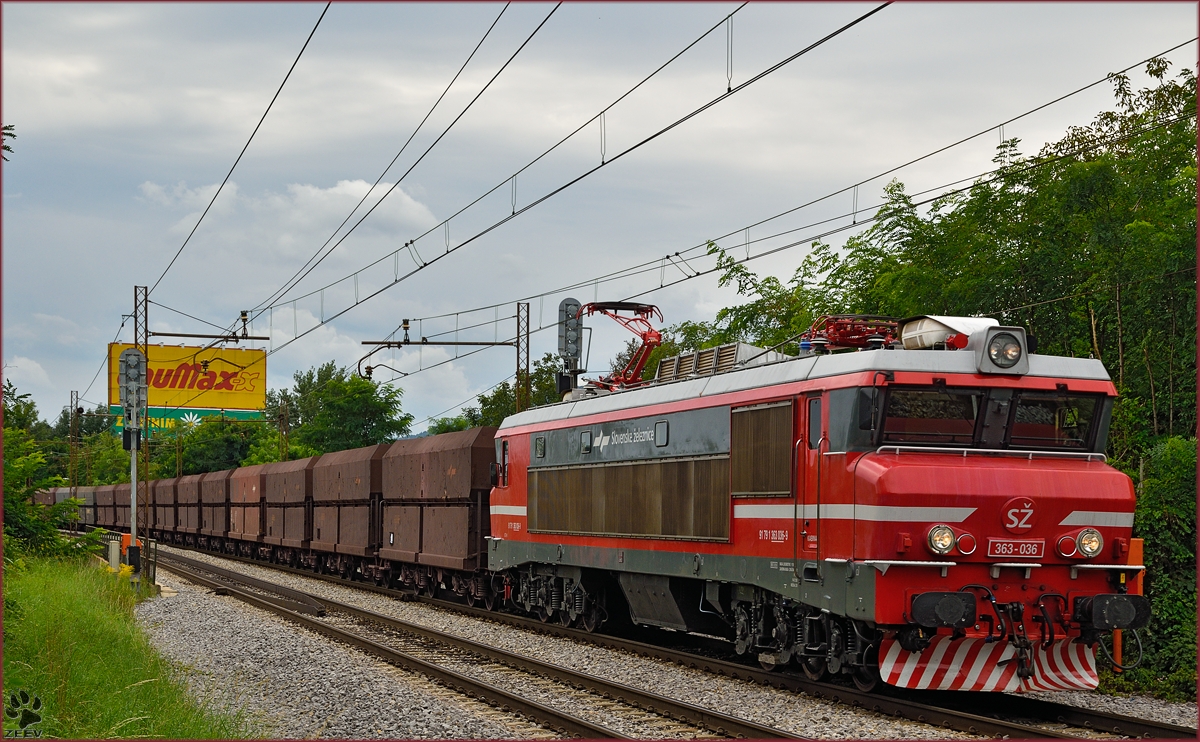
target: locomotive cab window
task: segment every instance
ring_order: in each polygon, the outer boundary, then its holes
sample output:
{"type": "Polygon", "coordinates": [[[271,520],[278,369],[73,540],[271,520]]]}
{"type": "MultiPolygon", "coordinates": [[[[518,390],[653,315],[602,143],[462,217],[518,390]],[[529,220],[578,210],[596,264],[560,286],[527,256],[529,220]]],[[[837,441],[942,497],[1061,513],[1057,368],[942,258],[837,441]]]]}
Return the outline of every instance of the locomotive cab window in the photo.
{"type": "Polygon", "coordinates": [[[502,449],[500,467],[500,486],[507,487],[509,479],[509,440],[503,440],[501,446],[502,449]]]}
{"type": "Polygon", "coordinates": [[[544,458],[546,451],[546,440],[545,436],[537,436],[534,440],[534,454],[536,458],[544,458]]]}
{"type": "Polygon", "coordinates": [[[971,446],[975,439],[976,425],[984,396],[980,390],[935,388],[890,388],[886,403],[881,440],[885,443],[919,444],[947,446],[971,446]]]}
{"type": "Polygon", "coordinates": [[[1102,405],[1100,396],[1074,396],[1051,392],[1023,391],[1018,393],[1012,414],[1009,437],[1009,445],[1014,448],[1046,448],[1084,451],[1092,450],[1091,442],[1102,405]]]}
{"type": "Polygon", "coordinates": [[[731,409],[731,450],[730,457],[732,492],[733,497],[762,496],[782,496],[791,494],[791,455],[793,440],[793,406],[791,402],[779,403],[731,409]]]}
{"type": "Polygon", "coordinates": [[[807,400],[808,408],[808,448],[814,450],[818,448],[822,438],[821,411],[822,406],[820,397],[812,397],[807,400]]]}
{"type": "Polygon", "coordinates": [[[592,450],[592,431],[583,431],[580,436],[580,454],[590,454],[592,450]]]}

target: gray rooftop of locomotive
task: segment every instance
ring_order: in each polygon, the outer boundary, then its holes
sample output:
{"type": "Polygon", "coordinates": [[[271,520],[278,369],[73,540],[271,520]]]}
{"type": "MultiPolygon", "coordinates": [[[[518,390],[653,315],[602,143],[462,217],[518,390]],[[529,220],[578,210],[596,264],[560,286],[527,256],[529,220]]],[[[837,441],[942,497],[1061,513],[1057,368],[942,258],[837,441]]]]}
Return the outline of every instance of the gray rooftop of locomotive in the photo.
{"type": "MultiPolygon", "coordinates": [[[[807,355],[761,365],[751,365],[735,370],[703,376],[694,376],[665,383],[653,383],[631,390],[538,407],[506,418],[501,426],[501,430],[510,428],[632,408],[705,397],[719,394],[806,380],[869,371],[903,371],[956,374],[977,374],[975,353],[966,351],[895,350],[873,350],[825,355],[807,355]]],[[[1110,377],[1100,360],[1030,354],[1028,376],[1109,381],[1110,377]]]]}

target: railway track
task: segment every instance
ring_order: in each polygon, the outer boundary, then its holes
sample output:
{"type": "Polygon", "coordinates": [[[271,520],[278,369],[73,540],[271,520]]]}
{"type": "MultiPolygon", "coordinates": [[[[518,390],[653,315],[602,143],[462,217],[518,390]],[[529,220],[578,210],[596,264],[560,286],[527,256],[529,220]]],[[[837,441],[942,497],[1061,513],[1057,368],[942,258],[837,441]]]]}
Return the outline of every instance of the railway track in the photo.
{"type": "Polygon", "coordinates": [[[637,726],[650,729],[653,738],[751,737],[756,738],[801,738],[794,734],[552,664],[477,643],[439,631],[271,583],[184,557],[160,553],[160,567],[225,594],[239,598],[408,669],[423,673],[461,691],[513,709],[566,734],[585,737],[636,738],[610,726],[602,726],[550,704],[528,699],[531,690],[577,708],[599,709],[611,716],[631,716],[637,726]],[[230,584],[241,584],[259,592],[236,589],[230,584]],[[485,681],[478,678],[481,671],[492,679],[485,681]],[[511,691],[512,687],[522,687],[521,696],[511,691]]]}
{"type": "Polygon", "coordinates": [[[1108,713],[1030,697],[1005,694],[989,694],[985,716],[977,694],[888,691],[869,693],[835,683],[812,681],[796,673],[764,671],[758,667],[696,653],[693,648],[670,648],[606,634],[597,634],[511,614],[485,610],[450,601],[265,562],[224,554],[216,556],[393,597],[418,600],[441,608],[513,626],[662,660],[733,678],[784,689],[896,717],[975,734],[1019,738],[1082,738],[1094,733],[1156,739],[1196,739],[1197,729],[1140,718],[1108,713]]]}

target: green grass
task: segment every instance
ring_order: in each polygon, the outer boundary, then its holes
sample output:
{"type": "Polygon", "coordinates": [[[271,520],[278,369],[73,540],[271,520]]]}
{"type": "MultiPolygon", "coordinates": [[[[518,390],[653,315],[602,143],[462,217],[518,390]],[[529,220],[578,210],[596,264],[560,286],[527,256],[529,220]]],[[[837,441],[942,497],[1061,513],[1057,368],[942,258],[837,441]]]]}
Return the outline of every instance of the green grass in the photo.
{"type": "Polygon", "coordinates": [[[4,575],[3,660],[4,699],[21,690],[41,699],[43,720],[39,726],[44,737],[73,738],[226,738],[247,736],[240,719],[201,708],[174,674],[169,662],[156,653],[134,621],[133,608],[138,599],[127,581],[90,562],[34,559],[7,564],[4,575]]]}

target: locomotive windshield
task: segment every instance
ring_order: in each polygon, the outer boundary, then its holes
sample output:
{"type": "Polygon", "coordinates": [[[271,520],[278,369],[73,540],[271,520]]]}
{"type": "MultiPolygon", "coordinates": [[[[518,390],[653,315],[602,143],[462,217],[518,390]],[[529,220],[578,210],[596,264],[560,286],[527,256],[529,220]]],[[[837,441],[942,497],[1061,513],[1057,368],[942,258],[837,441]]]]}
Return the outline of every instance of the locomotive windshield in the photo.
{"type": "Polygon", "coordinates": [[[887,398],[882,435],[883,441],[890,443],[912,443],[933,445],[970,446],[973,442],[983,392],[973,390],[919,389],[895,389],[887,398]]]}
{"type": "Polygon", "coordinates": [[[1049,393],[1029,391],[1018,393],[1009,438],[1010,446],[1016,448],[1056,448],[1080,450],[1089,450],[1089,443],[1098,405],[1098,398],[1093,396],[1071,396],[1049,393]]]}
{"type": "Polygon", "coordinates": [[[950,388],[941,385],[930,387],[903,387],[844,389],[830,392],[830,451],[864,451],[882,445],[985,448],[1044,449],[1103,452],[1111,405],[1104,396],[1033,390],[950,388]]]}

